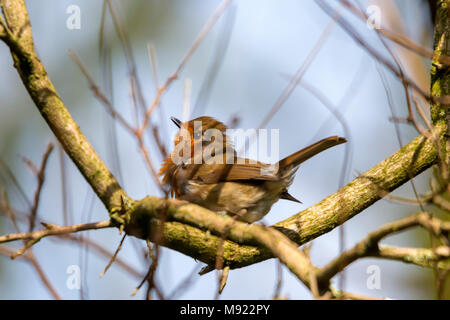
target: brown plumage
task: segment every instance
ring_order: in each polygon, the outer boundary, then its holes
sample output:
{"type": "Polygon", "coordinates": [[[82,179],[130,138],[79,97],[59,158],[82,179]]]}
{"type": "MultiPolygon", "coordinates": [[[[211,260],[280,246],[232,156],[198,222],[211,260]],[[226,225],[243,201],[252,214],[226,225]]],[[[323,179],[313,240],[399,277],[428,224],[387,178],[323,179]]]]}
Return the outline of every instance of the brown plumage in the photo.
{"type": "Polygon", "coordinates": [[[280,199],[300,202],[288,193],[287,189],[292,182],[299,165],[313,156],[329,148],[346,142],[345,138],[334,136],[321,140],[284,158],[274,165],[267,164],[252,160],[237,157],[233,146],[227,141],[225,132],[227,128],[224,124],[214,118],[203,116],[184,123],[175,118],[171,119],[180,129],[175,139],[174,152],[164,161],[159,174],[163,176],[163,184],[169,186],[171,194],[177,198],[198,204],[216,212],[224,212],[239,219],[250,223],[259,220],[267,214],[273,204],[280,199]],[[220,134],[211,139],[208,135],[210,129],[217,129],[220,134]],[[210,162],[200,161],[205,153],[209,155],[210,162]],[[186,143],[183,137],[189,138],[186,143]]]}

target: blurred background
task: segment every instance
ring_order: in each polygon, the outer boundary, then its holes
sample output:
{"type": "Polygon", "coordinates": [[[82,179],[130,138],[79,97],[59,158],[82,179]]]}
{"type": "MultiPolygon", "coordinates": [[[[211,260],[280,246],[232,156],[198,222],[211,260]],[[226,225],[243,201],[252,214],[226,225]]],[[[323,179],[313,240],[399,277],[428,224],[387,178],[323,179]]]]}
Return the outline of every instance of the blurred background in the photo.
{"type": "MultiPolygon", "coordinates": [[[[231,124],[234,117],[240,129],[257,128],[267,116],[295,73],[303,66],[301,81],[278,111],[268,118],[264,128],[280,130],[280,158],[328,135],[346,136],[349,141],[346,147],[333,148],[302,165],[289,191],[304,204],[280,200],[262,222],[269,224],[276,223],[316,203],[393,153],[400,147],[388,100],[389,96],[397,117],[406,117],[407,111],[403,86],[386,68],[379,64],[313,1],[295,1],[246,0],[232,2],[205,38],[162,98],[161,106],[151,117],[169,151],[176,128],[168,117],[181,118],[185,79],[192,79],[191,116],[209,115],[231,124]],[[330,113],[330,106],[338,111],[330,113]]],[[[111,98],[115,109],[133,123],[133,107],[129,67],[110,14],[106,13],[102,41],[100,37],[103,0],[28,0],[27,2],[37,52],[62,99],[85,135],[118,178],[128,194],[136,200],[151,195],[161,195],[145,165],[135,140],[120,124],[114,123],[90,89],[87,80],[68,54],[71,49],[79,58],[94,80],[111,98]],[[78,5],[81,15],[79,30],[67,28],[68,7],[78,5]],[[101,45],[108,48],[106,60],[101,45]]],[[[206,22],[219,5],[220,1],[189,0],[112,1],[115,12],[128,39],[135,60],[144,100],[148,106],[155,96],[155,84],[147,46],[152,45],[157,58],[159,86],[172,74],[206,22]]],[[[65,299],[141,299],[145,297],[145,286],[134,297],[130,296],[143,277],[150,263],[142,254],[146,248],[144,241],[128,238],[118,256],[138,273],[129,273],[115,263],[103,278],[98,277],[110,259],[94,250],[67,240],[45,238],[33,247],[34,254],[57,292],[65,299]],[[72,290],[67,287],[68,268],[73,265],[80,267],[81,290],[72,290]]],[[[32,200],[37,180],[21,159],[25,156],[38,165],[48,143],[57,141],[29,97],[14,67],[8,47],[0,43],[0,153],[2,161],[11,169],[27,196],[32,200]]],[[[55,148],[49,159],[38,215],[42,221],[58,224],[91,222],[107,219],[107,212],[70,160],[55,148]]],[[[345,270],[345,290],[370,296],[411,299],[435,299],[434,271],[403,263],[374,259],[361,259],[345,270]],[[368,272],[373,265],[380,267],[381,287],[373,290],[367,286],[368,272]]],[[[203,263],[163,247],[155,280],[166,297],[189,299],[213,299],[216,293],[218,276],[213,272],[201,277],[195,272],[203,263]],[[187,277],[192,281],[184,289],[175,289],[187,277]]],[[[381,26],[406,36],[424,47],[432,48],[433,26],[427,1],[416,0],[358,1],[363,9],[375,4],[380,9],[381,26]]],[[[278,263],[272,259],[241,269],[231,270],[227,285],[219,299],[271,299],[278,280],[278,263]]],[[[0,254],[0,299],[48,299],[52,297],[30,264],[22,259],[12,260],[0,254]]],[[[381,200],[345,224],[344,241],[347,249],[383,224],[416,212],[420,208],[381,200]]],[[[408,75],[424,89],[428,91],[430,61],[389,43],[408,75]]],[[[340,232],[336,229],[312,241],[311,257],[314,264],[323,265],[339,254],[340,232]]],[[[392,60],[375,32],[345,9],[337,9],[367,42],[388,60],[392,60]]],[[[280,296],[292,299],[312,299],[310,292],[283,266],[280,296]]],[[[87,231],[81,235],[113,253],[122,238],[116,229],[87,231]]],[[[429,234],[418,229],[387,238],[384,243],[403,246],[429,246],[429,234]]],[[[6,189],[12,207],[25,210],[26,204],[4,168],[0,171],[0,185],[6,189]]],[[[406,144],[419,134],[409,124],[399,124],[400,144],[406,144]]],[[[158,171],[162,160],[155,143],[148,134],[145,141],[158,171]]],[[[428,190],[429,170],[414,179],[420,193],[428,190]]],[[[0,214],[0,235],[13,232],[9,219],[0,214]]],[[[414,197],[410,183],[393,192],[400,196],[414,197]]],[[[19,248],[22,243],[7,243],[10,247],[19,248]]],[[[327,1],[335,8],[339,1],[327,1]]]]}

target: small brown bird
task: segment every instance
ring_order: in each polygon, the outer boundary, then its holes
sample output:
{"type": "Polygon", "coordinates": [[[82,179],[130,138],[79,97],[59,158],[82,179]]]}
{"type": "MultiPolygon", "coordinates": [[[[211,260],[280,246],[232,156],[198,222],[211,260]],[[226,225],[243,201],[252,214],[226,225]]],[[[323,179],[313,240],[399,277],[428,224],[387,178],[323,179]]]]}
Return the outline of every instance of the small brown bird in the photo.
{"type": "Polygon", "coordinates": [[[171,195],[179,199],[188,201],[218,212],[234,216],[239,220],[251,223],[261,219],[268,213],[272,205],[280,199],[285,199],[300,202],[288,193],[287,189],[292,182],[299,165],[315,155],[329,148],[346,142],[345,138],[334,136],[326,138],[294,153],[272,165],[237,157],[235,151],[226,134],[227,127],[219,121],[211,117],[203,116],[184,123],[174,117],[170,118],[180,129],[175,138],[175,148],[162,165],[159,174],[163,176],[163,184],[168,185],[171,195]]]}

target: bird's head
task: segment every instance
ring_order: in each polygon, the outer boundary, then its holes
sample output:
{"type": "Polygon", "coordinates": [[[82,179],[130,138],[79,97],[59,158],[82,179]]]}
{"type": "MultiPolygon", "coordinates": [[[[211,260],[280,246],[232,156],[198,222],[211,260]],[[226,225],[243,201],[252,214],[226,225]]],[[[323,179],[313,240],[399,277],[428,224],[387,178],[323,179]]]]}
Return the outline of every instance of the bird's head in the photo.
{"type": "Polygon", "coordinates": [[[171,117],[171,119],[176,126],[180,129],[174,138],[175,154],[185,158],[186,154],[190,154],[187,157],[192,158],[204,152],[206,147],[210,155],[218,154],[218,150],[224,153],[227,145],[232,147],[226,135],[227,126],[214,118],[207,116],[202,116],[186,122],[183,122],[176,118],[171,117]]]}

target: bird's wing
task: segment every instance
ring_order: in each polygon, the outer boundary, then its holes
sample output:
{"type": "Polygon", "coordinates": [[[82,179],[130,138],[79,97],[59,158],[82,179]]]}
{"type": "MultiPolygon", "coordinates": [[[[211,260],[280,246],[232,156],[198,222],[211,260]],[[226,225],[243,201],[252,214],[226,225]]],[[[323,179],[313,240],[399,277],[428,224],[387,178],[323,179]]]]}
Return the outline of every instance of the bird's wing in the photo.
{"type": "Polygon", "coordinates": [[[193,164],[186,165],[179,174],[184,175],[185,178],[196,180],[207,184],[231,181],[260,180],[266,181],[269,180],[278,180],[279,178],[276,174],[276,170],[272,170],[271,166],[260,162],[252,163],[246,159],[242,159],[247,163],[221,164],[203,164],[199,165],[193,164]]]}

